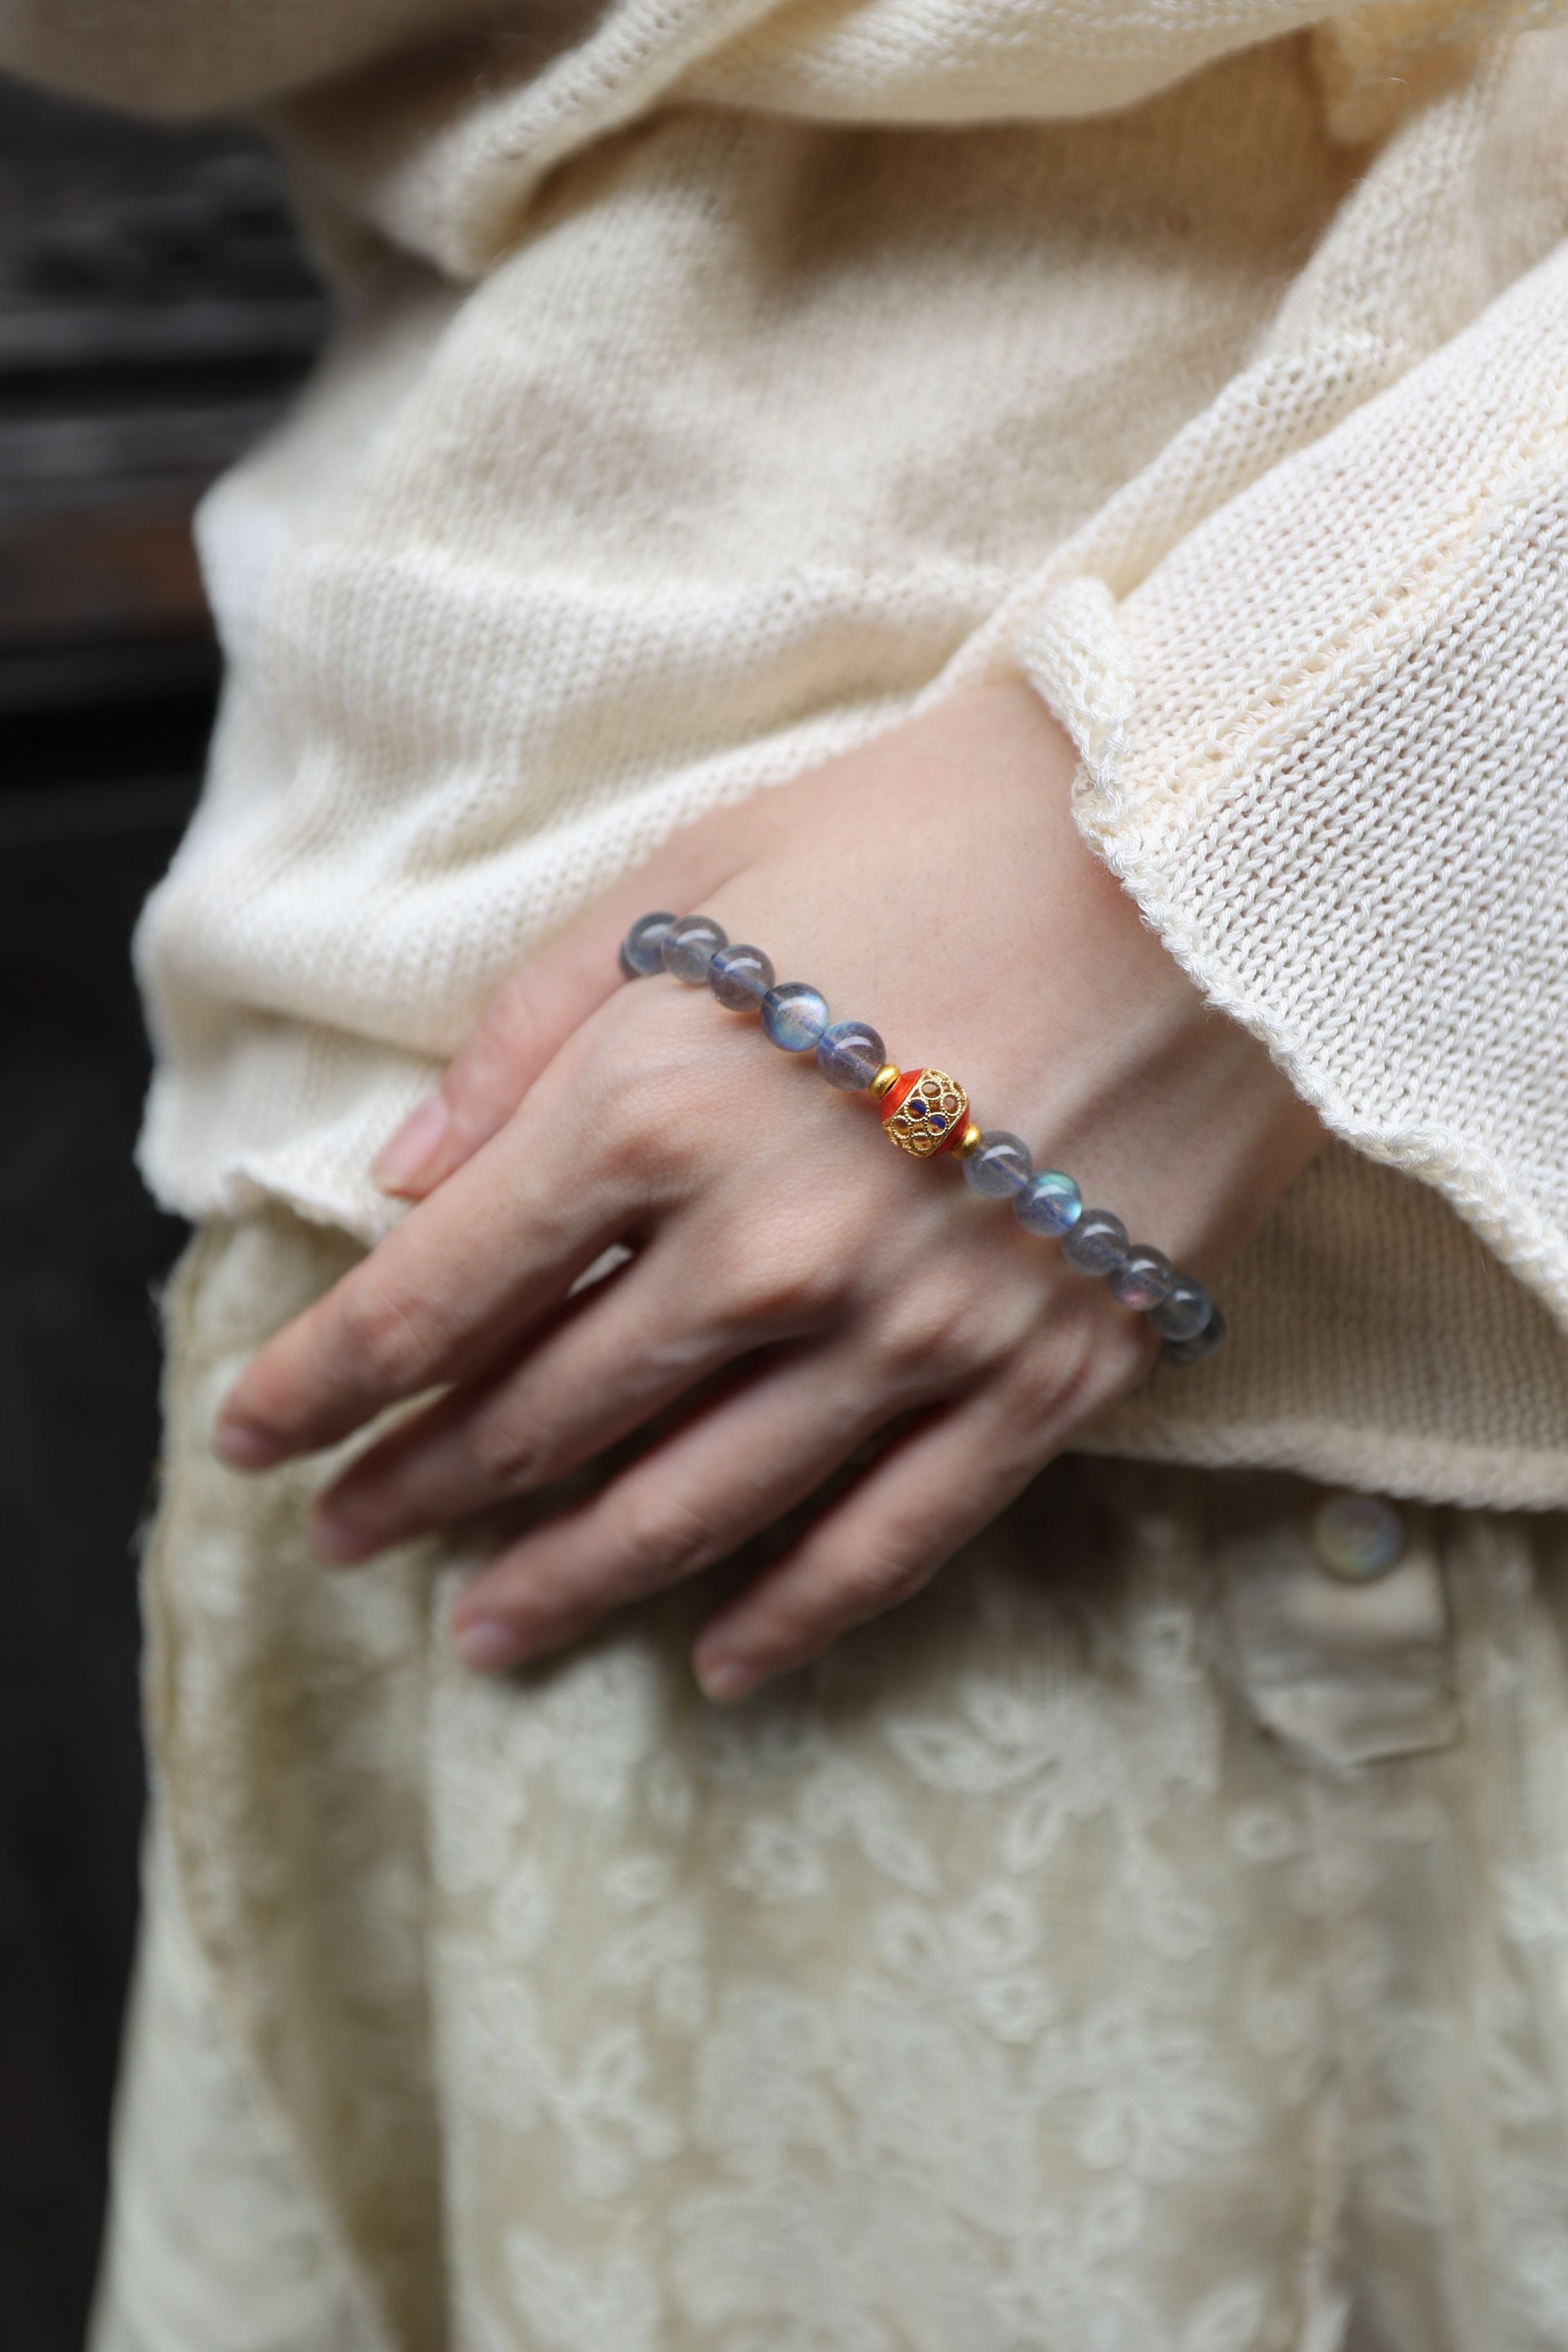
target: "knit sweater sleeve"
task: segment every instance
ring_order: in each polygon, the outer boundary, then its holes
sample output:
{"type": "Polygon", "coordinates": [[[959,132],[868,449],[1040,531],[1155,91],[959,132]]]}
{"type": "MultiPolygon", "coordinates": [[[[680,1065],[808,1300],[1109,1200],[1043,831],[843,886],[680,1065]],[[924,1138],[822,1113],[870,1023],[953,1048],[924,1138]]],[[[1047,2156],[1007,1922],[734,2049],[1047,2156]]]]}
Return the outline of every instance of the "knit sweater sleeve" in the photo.
{"type": "MultiPolygon", "coordinates": [[[[1107,562],[1057,574],[1025,611],[1012,640],[1017,662],[1078,739],[1079,823],[1209,999],[1258,1034],[1332,1130],[1361,1152],[1436,1188],[1504,1262],[1568,1323],[1568,247],[1559,248],[1422,363],[1210,511],[1131,585],[1107,562]]],[[[1245,380],[1231,403],[1264,396],[1245,380]]]]}

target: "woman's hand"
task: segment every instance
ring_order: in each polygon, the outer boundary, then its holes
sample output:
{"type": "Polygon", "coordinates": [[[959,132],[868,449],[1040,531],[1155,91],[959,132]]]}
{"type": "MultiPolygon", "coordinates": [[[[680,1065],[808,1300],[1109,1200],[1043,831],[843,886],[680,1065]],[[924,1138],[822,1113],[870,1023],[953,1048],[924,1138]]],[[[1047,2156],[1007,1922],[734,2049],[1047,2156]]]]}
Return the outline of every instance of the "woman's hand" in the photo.
{"type": "Polygon", "coordinates": [[[320,1499],[321,1548],[342,1563],[542,1488],[685,1400],[690,1407],[590,1498],[531,1528],[470,1582],[454,1612],[454,1642],[471,1665],[499,1669],[570,1643],[610,1612],[712,1564],[813,1493],[858,1448],[884,1440],[869,1465],[703,1628],[694,1664],[710,1696],[733,1699],[912,1591],[1146,1371],[1155,1349],[1144,1322],[962,1181],[956,1163],[921,1164],[889,1148],[868,1097],[840,1094],[700,989],[618,980],[616,949],[630,920],[651,905],[707,913],[827,995],[835,1017],[871,1020],[900,1067],[935,1062],[964,1081],[979,1124],[1013,1129],[1190,1272],[1210,1276],[1318,1147],[1321,1131],[1257,1042],[1205,1004],[1077,834],[1069,811],[1072,747],[1028,690],[1003,686],[973,691],[804,778],[691,826],[502,987],[440,1087],[383,1156],[382,1181],[421,1202],[383,1245],[256,1357],[225,1403],[218,1444],[235,1465],[257,1469],[342,1439],[398,1401],[446,1391],[369,1448],[320,1499]],[[634,1252],[620,1271],[572,1298],[575,1279],[613,1243],[634,1252]]]}

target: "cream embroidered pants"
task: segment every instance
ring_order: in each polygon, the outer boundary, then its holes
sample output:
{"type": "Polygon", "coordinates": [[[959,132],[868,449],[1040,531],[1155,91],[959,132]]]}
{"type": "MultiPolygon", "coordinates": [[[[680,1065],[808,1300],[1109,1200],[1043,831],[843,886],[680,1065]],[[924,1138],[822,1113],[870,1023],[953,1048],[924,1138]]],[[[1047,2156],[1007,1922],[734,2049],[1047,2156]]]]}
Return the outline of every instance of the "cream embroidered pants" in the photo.
{"type": "Polygon", "coordinates": [[[351,1262],[353,1245],[277,1215],[205,1233],[174,1286],[167,1488],[149,1560],[150,1706],[157,1769],[148,1914],[119,2125],[117,2195],[95,2352],[1521,2352],[1568,2346],[1568,1526],[1409,1507],[1403,1559],[1359,1587],[1334,1580],[1310,1534],[1319,1496],[1295,1480],[1078,1462],[1056,1469],[929,1591],[790,1685],[725,1715],[700,1701],[683,1663],[695,1601],[679,1592],[542,1673],[486,1684],[450,1661],[439,1628],[462,1559],[426,1548],[349,1576],[323,1573],[300,1534],[313,1470],[242,1482],[208,1453],[212,1407],[246,1352],[351,1262]]]}

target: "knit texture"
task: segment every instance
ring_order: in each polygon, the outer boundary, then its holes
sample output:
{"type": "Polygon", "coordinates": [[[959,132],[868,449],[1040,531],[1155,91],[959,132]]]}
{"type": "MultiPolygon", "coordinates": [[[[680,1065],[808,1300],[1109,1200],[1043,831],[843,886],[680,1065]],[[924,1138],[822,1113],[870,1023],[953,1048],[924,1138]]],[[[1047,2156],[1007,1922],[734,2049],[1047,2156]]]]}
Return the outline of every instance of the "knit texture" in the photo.
{"type": "MultiPolygon", "coordinates": [[[[1206,1462],[1262,1461],[1469,1503],[1568,1501],[1568,805],[1564,805],[1568,367],[1568,41],[1552,7],[1421,0],[1334,11],[1310,0],[625,0],[598,15],[495,8],[457,36],[418,7],[268,13],[265,37],[151,0],[119,19],[124,94],[153,104],[265,98],[292,146],[312,221],[351,297],[343,333],[293,417],[212,496],[200,536],[230,676],[205,805],[143,927],[140,958],[161,1055],[142,1158],[158,1197],[193,1215],[241,1213],[271,1197],[369,1240],[386,1225],[367,1165],[503,972],[683,820],[786,777],[981,675],[1022,670],[1076,735],[1082,825],[1201,986],[1264,1039],[1341,1139],[1226,1273],[1233,1346],[1195,1374],[1159,1377],[1100,1433],[1107,1445],[1206,1462]]],[[[68,81],[111,70],[57,0],[0,0],[0,57],[68,81]]]]}

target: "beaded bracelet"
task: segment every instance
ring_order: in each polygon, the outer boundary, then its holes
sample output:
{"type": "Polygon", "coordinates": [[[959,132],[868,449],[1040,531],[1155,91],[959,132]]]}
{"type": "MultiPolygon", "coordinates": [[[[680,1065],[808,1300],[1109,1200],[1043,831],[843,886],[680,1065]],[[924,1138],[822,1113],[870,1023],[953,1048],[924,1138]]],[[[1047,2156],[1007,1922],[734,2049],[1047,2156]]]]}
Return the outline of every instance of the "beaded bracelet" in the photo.
{"type": "Polygon", "coordinates": [[[1110,1211],[1085,1207],[1076,1181],[1058,1170],[1036,1171],[1024,1140],[1006,1131],[985,1133],[970,1122],[968,1096],[957,1080],[935,1067],[901,1072],[886,1060],[880,1035],[860,1021],[833,1023],[824,996],[807,982],[775,983],[774,966],[763,950],[731,943],[711,918],[650,912],[634,923],[620,949],[620,968],[629,980],[663,970],[691,987],[706,985],[720,1003],[731,1011],[759,1013],[763,1031],[775,1045],[793,1054],[814,1051],[823,1076],[842,1091],[868,1091],[879,1104],[884,1129],[897,1148],[920,1160],[952,1153],[973,1190],[988,1198],[1011,1198],[1016,1220],[1031,1234],[1059,1240],[1064,1256],[1078,1271],[1101,1277],[1119,1302],[1147,1316],[1169,1362],[1190,1366],[1215,1352],[1226,1336],[1225,1318],[1202,1283],[1178,1274],[1163,1253],[1149,1244],[1130,1243],[1125,1224],[1110,1211]]]}

